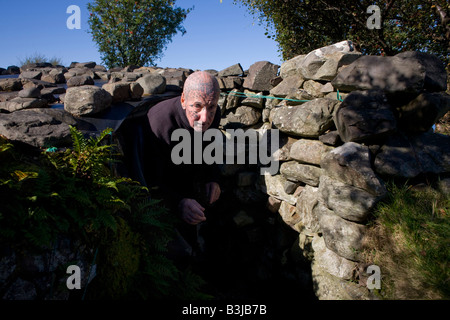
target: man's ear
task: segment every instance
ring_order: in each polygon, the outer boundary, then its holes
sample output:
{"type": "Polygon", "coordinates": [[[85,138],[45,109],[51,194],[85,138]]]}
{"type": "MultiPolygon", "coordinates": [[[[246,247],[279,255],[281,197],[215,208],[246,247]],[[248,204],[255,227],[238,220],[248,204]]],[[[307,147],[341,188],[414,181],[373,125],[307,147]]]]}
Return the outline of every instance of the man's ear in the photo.
{"type": "Polygon", "coordinates": [[[180,98],[182,108],[185,109],[186,109],[185,100],[185,98],[184,91],[181,96],[181,100],[180,98]]]}

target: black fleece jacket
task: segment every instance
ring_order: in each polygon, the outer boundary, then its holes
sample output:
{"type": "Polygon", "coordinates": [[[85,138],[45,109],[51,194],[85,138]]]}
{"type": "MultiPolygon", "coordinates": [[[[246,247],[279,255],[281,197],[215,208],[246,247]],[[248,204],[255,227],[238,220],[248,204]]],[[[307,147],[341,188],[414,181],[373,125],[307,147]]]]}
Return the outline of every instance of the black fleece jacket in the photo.
{"type": "MultiPolygon", "coordinates": [[[[186,129],[190,136],[192,158],[194,147],[194,129],[190,126],[184,109],[182,109],[180,97],[176,97],[161,102],[152,107],[147,113],[148,125],[143,133],[146,135],[146,144],[144,152],[144,176],[149,186],[159,186],[165,199],[166,204],[172,209],[176,210],[180,201],[184,198],[196,198],[197,194],[195,188],[195,184],[201,182],[207,183],[212,182],[220,183],[220,176],[217,164],[208,165],[202,162],[202,164],[184,164],[175,165],[171,158],[172,148],[182,141],[171,141],[172,133],[178,128],[186,129]]],[[[221,114],[220,107],[217,107],[215,117],[210,128],[218,128],[220,123],[221,114]]],[[[203,142],[202,152],[207,145],[211,142],[203,142]]]]}

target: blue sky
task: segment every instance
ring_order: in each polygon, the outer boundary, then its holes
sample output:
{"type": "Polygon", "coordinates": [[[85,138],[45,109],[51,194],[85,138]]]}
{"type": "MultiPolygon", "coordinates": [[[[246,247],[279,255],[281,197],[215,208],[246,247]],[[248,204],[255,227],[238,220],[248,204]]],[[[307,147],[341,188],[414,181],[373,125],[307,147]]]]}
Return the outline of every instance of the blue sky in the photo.
{"type": "MultiPolygon", "coordinates": [[[[175,5],[184,8],[194,8],[183,23],[187,32],[183,37],[179,34],[175,35],[165,51],[162,59],[156,62],[159,67],[182,67],[201,70],[210,69],[221,70],[236,63],[240,63],[244,69],[248,69],[254,62],[265,60],[277,64],[281,64],[281,60],[276,42],[264,36],[265,28],[259,25],[256,19],[244,8],[233,4],[232,0],[191,0],[177,0],[175,5]]],[[[18,65],[19,61],[38,53],[49,58],[56,57],[61,59],[63,64],[67,66],[73,61],[83,62],[94,61],[101,65],[101,58],[88,30],[88,16],[87,3],[93,0],[0,0],[0,27],[2,31],[0,54],[0,67],[6,68],[11,65],[18,65]],[[67,20],[71,14],[65,12],[70,5],[78,5],[81,10],[81,29],[67,29],[67,20]]]]}

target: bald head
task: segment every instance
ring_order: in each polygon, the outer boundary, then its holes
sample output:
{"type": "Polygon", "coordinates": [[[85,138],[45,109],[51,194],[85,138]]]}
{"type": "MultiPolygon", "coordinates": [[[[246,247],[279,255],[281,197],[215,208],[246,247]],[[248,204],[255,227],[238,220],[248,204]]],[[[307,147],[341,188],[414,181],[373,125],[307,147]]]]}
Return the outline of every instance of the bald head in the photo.
{"type": "Polygon", "coordinates": [[[193,73],[186,79],[181,98],[181,105],[185,112],[190,125],[195,131],[204,131],[210,127],[214,119],[220,94],[220,89],[217,79],[212,75],[207,72],[202,71],[198,71],[193,73]]]}
{"type": "Polygon", "coordinates": [[[199,95],[209,96],[213,95],[215,99],[218,98],[220,94],[220,90],[219,85],[217,80],[214,76],[207,72],[203,71],[197,71],[189,75],[184,84],[183,91],[184,95],[187,97],[192,94],[199,95]]]}

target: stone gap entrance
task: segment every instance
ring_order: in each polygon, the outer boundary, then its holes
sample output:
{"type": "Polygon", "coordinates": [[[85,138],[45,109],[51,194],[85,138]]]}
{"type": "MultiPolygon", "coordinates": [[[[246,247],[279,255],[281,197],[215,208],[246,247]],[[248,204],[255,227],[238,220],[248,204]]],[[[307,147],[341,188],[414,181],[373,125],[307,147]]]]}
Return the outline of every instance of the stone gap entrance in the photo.
{"type": "MultiPolygon", "coordinates": [[[[313,290],[310,263],[302,254],[298,244],[298,233],[292,229],[284,222],[279,214],[271,212],[266,207],[267,195],[259,194],[253,185],[245,190],[254,194],[255,200],[251,203],[243,203],[238,197],[243,188],[236,185],[235,175],[224,179],[221,198],[212,208],[206,210],[207,221],[199,229],[199,237],[205,242],[205,253],[196,259],[192,270],[200,275],[207,283],[205,287],[206,293],[213,295],[215,299],[254,299],[268,301],[277,301],[285,299],[316,299],[313,290]]],[[[243,174],[252,174],[248,170],[243,174]]]]}

